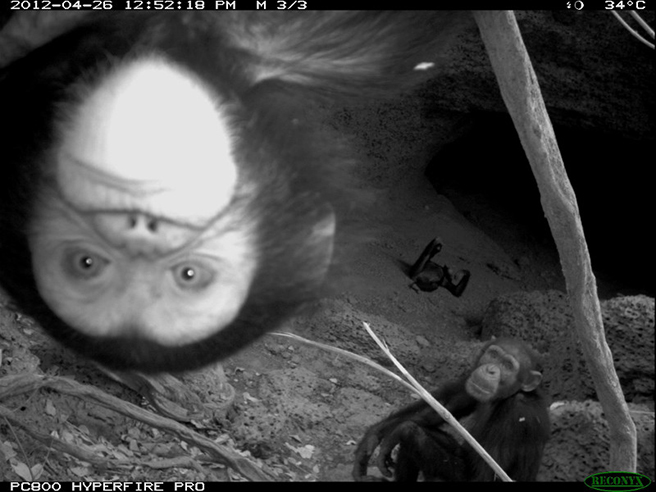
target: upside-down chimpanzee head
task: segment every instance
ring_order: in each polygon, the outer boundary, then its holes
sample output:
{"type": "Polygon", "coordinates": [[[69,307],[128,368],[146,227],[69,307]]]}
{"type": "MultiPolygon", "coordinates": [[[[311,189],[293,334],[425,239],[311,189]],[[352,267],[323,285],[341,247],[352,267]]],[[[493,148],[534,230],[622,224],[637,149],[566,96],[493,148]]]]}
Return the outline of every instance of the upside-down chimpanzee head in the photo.
{"type": "Polygon", "coordinates": [[[480,402],[489,402],[504,399],[520,391],[525,392],[532,392],[539,386],[542,380],[542,376],[537,363],[537,357],[527,345],[518,340],[505,338],[500,338],[487,344],[477,361],[466,383],[466,391],[480,402]]]}
{"type": "Polygon", "coordinates": [[[112,368],[151,371],[188,370],[225,358],[283,322],[317,295],[332,261],[337,209],[342,206],[343,189],[328,178],[345,161],[326,138],[307,130],[313,125],[301,113],[314,96],[379,94],[417,79],[414,66],[451,36],[461,14],[444,12],[239,12],[157,14],[118,12],[90,16],[84,25],[0,72],[0,121],[3,125],[3,159],[0,168],[0,282],[18,304],[57,339],[82,354],[112,368]]]}

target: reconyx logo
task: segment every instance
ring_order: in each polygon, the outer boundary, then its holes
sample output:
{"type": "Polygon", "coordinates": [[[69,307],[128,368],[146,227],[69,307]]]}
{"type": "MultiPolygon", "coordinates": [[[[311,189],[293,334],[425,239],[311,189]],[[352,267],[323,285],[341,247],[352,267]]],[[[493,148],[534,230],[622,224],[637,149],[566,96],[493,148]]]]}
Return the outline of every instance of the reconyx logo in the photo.
{"type": "Polygon", "coordinates": [[[652,482],[649,478],[640,474],[628,472],[605,472],[588,476],[584,481],[587,486],[598,491],[636,491],[647,487],[652,482]]]}

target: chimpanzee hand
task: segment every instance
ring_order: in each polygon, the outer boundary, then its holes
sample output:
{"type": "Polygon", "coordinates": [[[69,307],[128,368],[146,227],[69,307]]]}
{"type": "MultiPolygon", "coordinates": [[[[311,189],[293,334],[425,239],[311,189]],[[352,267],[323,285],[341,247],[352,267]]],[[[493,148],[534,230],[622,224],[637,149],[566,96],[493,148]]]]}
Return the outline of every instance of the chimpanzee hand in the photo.
{"type": "MultiPolygon", "coordinates": [[[[408,437],[416,434],[417,425],[431,429],[437,429],[445,422],[424,400],[419,400],[394,413],[385,419],[367,429],[355,452],[355,461],[352,473],[353,478],[357,481],[382,481],[386,478],[367,476],[367,470],[371,456],[379,448],[376,464],[384,477],[392,478],[394,465],[391,454],[395,447],[408,437]]],[[[458,387],[451,385],[446,385],[439,392],[435,392],[434,397],[443,397],[447,401],[451,401],[453,389],[458,387]]],[[[461,409],[448,406],[450,410],[459,413],[461,409]]]]}
{"type": "MultiPolygon", "coordinates": [[[[352,472],[352,476],[355,481],[377,481],[382,479],[366,475],[370,459],[372,455],[381,442],[381,434],[385,431],[378,426],[374,426],[369,429],[361,440],[355,452],[355,458],[352,472]]],[[[390,476],[390,472],[386,471],[382,473],[387,476],[390,476]]]]}
{"type": "Polygon", "coordinates": [[[380,481],[385,479],[383,478],[368,476],[367,471],[370,459],[376,448],[379,448],[376,465],[384,477],[393,478],[394,463],[391,454],[395,447],[400,443],[407,426],[415,426],[413,422],[406,421],[390,429],[389,426],[382,428],[375,426],[368,430],[358,446],[355,453],[355,462],[352,473],[353,478],[357,481],[380,481]]]}

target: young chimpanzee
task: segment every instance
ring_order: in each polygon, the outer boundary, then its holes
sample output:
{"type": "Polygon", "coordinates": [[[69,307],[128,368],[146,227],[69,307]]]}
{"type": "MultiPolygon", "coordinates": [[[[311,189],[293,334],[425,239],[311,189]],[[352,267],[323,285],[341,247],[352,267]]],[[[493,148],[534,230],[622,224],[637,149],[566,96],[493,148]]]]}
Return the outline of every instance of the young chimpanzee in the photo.
{"type": "Polygon", "coordinates": [[[442,266],[435,263],[431,260],[442,248],[442,244],[440,238],[435,238],[427,245],[417,260],[409,270],[409,276],[413,281],[410,287],[416,287],[423,291],[431,292],[440,287],[445,287],[453,296],[460,297],[464,291],[468,283],[471,273],[467,270],[459,270],[454,275],[446,265],[442,266]]]}
{"type": "MultiPolygon", "coordinates": [[[[529,346],[518,340],[504,338],[495,340],[487,344],[471,372],[464,379],[446,384],[443,388],[432,393],[458,420],[472,414],[472,426],[470,432],[512,479],[518,481],[530,481],[536,479],[545,445],[549,436],[550,426],[546,399],[540,388],[542,376],[538,369],[537,358],[529,346]]],[[[495,479],[494,470],[467,444],[461,444],[444,430],[445,421],[422,400],[401,409],[368,429],[356,450],[353,476],[356,481],[377,480],[366,474],[371,454],[380,446],[377,464],[384,476],[391,477],[393,468],[395,481],[416,481],[421,471],[425,480],[472,481],[491,481],[495,479]],[[391,453],[398,444],[399,449],[395,464],[391,457],[391,453]]]]}

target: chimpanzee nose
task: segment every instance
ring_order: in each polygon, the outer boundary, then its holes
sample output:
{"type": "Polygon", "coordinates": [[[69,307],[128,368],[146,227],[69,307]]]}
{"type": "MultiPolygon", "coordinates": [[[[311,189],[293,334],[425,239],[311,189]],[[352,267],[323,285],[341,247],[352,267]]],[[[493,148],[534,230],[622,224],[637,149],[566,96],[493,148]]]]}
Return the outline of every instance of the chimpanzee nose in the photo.
{"type": "Polygon", "coordinates": [[[127,252],[130,256],[143,255],[147,256],[165,254],[180,248],[198,236],[199,231],[170,222],[143,212],[102,212],[94,215],[92,222],[95,229],[108,243],[127,252]]]}

